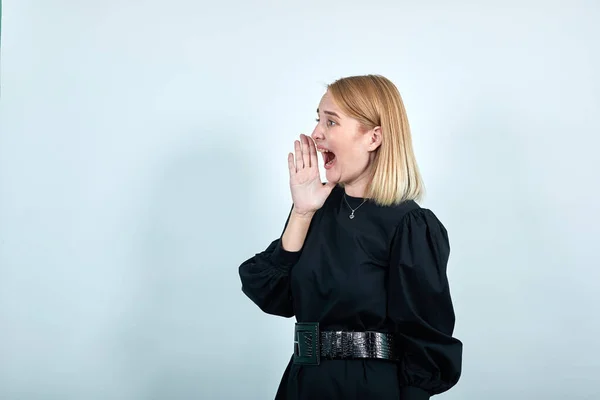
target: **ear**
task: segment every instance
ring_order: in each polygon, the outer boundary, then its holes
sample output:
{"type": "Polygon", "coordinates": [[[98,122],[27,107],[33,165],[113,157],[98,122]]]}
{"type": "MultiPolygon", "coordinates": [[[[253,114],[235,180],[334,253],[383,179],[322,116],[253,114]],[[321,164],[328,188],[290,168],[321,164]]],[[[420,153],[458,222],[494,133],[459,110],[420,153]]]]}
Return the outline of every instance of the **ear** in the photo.
{"type": "Polygon", "coordinates": [[[374,151],[381,145],[382,139],[382,135],[381,128],[382,127],[378,126],[374,128],[367,132],[368,144],[368,150],[370,151],[374,151]]]}

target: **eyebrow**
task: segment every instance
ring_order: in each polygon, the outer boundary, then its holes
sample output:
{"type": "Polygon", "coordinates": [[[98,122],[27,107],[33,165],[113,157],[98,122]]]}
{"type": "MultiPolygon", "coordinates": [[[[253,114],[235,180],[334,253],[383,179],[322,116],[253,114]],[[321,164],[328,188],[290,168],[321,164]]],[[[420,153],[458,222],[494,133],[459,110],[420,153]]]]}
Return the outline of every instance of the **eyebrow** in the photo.
{"type": "MultiPolygon", "coordinates": [[[[338,118],[340,118],[338,114],[334,112],[325,110],[324,109],[323,113],[326,114],[334,116],[338,118]]],[[[317,114],[319,114],[319,108],[317,108],[317,114]]]]}

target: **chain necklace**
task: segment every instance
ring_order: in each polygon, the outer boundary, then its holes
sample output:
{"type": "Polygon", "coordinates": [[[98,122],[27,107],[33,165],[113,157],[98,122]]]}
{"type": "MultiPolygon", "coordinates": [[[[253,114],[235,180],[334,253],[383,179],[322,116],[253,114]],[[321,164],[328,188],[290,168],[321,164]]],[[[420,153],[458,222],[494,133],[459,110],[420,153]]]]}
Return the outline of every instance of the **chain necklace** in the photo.
{"type": "Polygon", "coordinates": [[[352,208],[346,198],[346,194],[344,192],[344,199],[346,203],[351,210],[351,214],[349,215],[349,219],[354,219],[355,215],[354,214],[355,211],[359,208],[365,203],[367,199],[364,199],[362,203],[358,206],[356,208],[352,208]]]}

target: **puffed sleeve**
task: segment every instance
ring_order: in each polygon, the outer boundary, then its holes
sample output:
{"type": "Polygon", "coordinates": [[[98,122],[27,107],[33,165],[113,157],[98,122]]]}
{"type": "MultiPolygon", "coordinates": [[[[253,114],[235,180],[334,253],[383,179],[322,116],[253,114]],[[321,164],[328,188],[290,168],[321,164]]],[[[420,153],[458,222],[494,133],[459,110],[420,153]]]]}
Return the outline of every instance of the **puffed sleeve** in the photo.
{"type": "Polygon", "coordinates": [[[446,391],[457,383],[461,374],[462,356],[462,343],[453,336],[455,317],[447,276],[447,266],[450,250],[447,230],[430,210],[420,208],[407,213],[397,228],[392,242],[388,297],[388,311],[398,337],[402,356],[398,370],[402,396],[401,400],[426,400],[432,396],[446,391]]]}
{"type": "MultiPolygon", "coordinates": [[[[239,267],[239,272],[243,293],[257,305],[265,313],[286,317],[292,317],[294,313],[291,294],[290,281],[290,269],[299,259],[301,251],[291,252],[284,249],[281,244],[281,236],[269,244],[266,249],[243,262],[239,267]]],[[[289,220],[289,214],[284,227],[284,232],[289,220]]]]}

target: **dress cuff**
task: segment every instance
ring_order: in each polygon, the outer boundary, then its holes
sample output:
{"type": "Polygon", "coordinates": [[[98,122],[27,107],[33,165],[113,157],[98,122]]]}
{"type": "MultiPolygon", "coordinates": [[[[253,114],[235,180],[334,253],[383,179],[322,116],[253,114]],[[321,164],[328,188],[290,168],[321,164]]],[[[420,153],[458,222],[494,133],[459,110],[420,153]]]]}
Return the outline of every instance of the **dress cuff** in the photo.
{"type": "Polygon", "coordinates": [[[428,392],[416,387],[407,386],[400,388],[400,400],[429,400],[431,396],[428,392]]]}
{"type": "Polygon", "coordinates": [[[283,248],[280,240],[279,240],[271,256],[272,261],[277,265],[286,266],[292,267],[298,260],[302,251],[292,252],[288,251],[283,248]]]}

